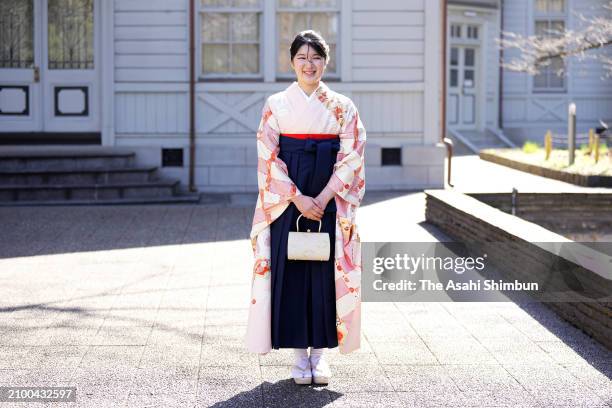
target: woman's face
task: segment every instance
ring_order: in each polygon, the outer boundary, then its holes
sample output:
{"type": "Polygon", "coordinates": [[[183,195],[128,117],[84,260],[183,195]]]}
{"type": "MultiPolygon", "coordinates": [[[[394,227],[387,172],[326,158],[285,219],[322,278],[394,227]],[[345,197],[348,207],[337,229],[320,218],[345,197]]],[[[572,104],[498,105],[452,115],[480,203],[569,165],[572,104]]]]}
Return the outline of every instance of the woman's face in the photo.
{"type": "Polygon", "coordinates": [[[318,83],[322,77],[326,67],[325,59],[315,51],[315,49],[308,44],[304,44],[300,48],[290,63],[296,74],[298,82],[299,82],[309,85],[314,85],[318,83]]]}

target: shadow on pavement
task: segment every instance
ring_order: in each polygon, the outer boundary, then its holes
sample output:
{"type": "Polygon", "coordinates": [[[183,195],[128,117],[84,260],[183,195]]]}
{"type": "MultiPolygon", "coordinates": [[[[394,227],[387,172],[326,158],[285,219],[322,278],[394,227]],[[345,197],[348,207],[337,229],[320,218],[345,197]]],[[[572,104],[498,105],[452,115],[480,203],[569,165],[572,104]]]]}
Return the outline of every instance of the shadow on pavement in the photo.
{"type": "MultiPolygon", "coordinates": [[[[193,244],[248,239],[251,227],[256,195],[236,194],[233,203],[226,205],[185,205],[65,206],[0,207],[0,219],[3,225],[3,232],[0,236],[0,259],[46,255],[186,244],[193,244]]],[[[366,193],[361,206],[368,205],[406,195],[410,191],[391,191],[366,193]]]]}
{"type": "Polygon", "coordinates": [[[254,388],[250,390],[242,392],[227,400],[210,405],[211,408],[250,407],[264,406],[267,407],[277,407],[281,408],[303,406],[314,408],[326,406],[343,395],[343,394],[313,385],[309,386],[297,385],[290,379],[278,381],[274,383],[266,381],[254,388]]]}

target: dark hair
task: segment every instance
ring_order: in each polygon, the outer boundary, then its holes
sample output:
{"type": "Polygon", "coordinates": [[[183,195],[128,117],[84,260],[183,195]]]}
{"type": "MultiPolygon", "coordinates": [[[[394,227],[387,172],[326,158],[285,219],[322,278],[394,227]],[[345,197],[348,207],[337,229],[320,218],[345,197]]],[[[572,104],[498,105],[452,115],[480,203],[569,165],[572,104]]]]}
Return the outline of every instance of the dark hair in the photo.
{"type": "Polygon", "coordinates": [[[309,44],[318,54],[324,58],[326,63],[329,61],[329,46],[321,35],[317,32],[313,30],[304,30],[297,34],[292,43],[290,47],[290,57],[291,61],[292,61],[300,48],[305,44],[309,44]]]}

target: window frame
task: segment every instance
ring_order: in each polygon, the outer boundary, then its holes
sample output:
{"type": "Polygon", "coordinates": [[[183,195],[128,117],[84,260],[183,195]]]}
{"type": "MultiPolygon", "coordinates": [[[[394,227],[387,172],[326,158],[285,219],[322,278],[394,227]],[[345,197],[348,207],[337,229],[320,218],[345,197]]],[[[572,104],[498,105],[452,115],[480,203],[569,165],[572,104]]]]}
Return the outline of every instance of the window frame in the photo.
{"type": "MultiPolygon", "coordinates": [[[[567,77],[565,76],[561,77],[563,84],[561,87],[550,87],[550,76],[552,75],[556,76],[557,74],[551,70],[550,65],[546,67],[538,74],[531,76],[531,87],[532,93],[543,94],[558,94],[567,93],[568,91],[567,77]],[[544,87],[536,85],[536,77],[543,74],[547,75],[547,86],[544,87]]],[[[567,29],[568,19],[567,13],[568,11],[568,0],[563,0],[563,12],[539,11],[537,9],[537,0],[533,0],[532,9],[533,14],[532,33],[536,36],[538,23],[546,22],[549,28],[550,28],[554,22],[561,22],[565,30],[567,29]]],[[[564,66],[564,72],[569,68],[565,61],[561,60],[564,66]]],[[[552,0],[547,0],[545,1],[549,2],[552,0]]]]}
{"type": "Polygon", "coordinates": [[[342,45],[341,36],[343,7],[342,0],[337,0],[337,7],[314,7],[300,8],[280,7],[278,0],[274,0],[271,8],[264,3],[272,0],[261,0],[259,8],[237,7],[204,7],[201,1],[197,1],[196,44],[195,54],[197,73],[196,77],[198,82],[228,82],[232,81],[241,82],[263,82],[267,70],[271,68],[275,81],[286,81],[294,79],[294,74],[282,74],[278,72],[279,40],[277,21],[278,13],[284,12],[321,13],[337,13],[338,32],[335,45],[335,55],[336,71],[332,74],[326,70],[325,76],[326,80],[336,81],[341,79],[342,64],[341,66],[342,45]],[[234,74],[230,73],[218,74],[203,74],[202,48],[203,43],[202,34],[202,26],[203,16],[205,12],[214,13],[257,13],[259,25],[259,72],[255,74],[234,74]],[[268,47],[272,47],[273,61],[269,61],[264,58],[264,49],[268,47]],[[274,21],[273,27],[265,27],[265,21],[274,21]],[[265,30],[272,30],[272,35],[266,35],[265,30]],[[270,13],[274,15],[269,19],[266,13],[270,13]],[[273,67],[266,66],[273,63],[273,67]]]}
{"type": "Polygon", "coordinates": [[[197,15],[198,20],[196,38],[197,43],[196,52],[198,70],[197,81],[218,80],[254,80],[263,79],[264,73],[264,69],[263,64],[264,60],[262,51],[264,39],[263,30],[263,14],[265,9],[264,4],[264,0],[260,0],[259,7],[255,8],[245,7],[203,7],[201,1],[197,2],[198,6],[197,15]],[[216,73],[212,74],[204,74],[203,70],[202,55],[202,47],[203,43],[202,34],[202,24],[203,16],[206,12],[211,13],[223,13],[227,14],[234,13],[253,13],[257,14],[257,19],[259,26],[258,40],[259,50],[258,60],[259,73],[232,73],[228,72],[221,74],[216,73]]]}

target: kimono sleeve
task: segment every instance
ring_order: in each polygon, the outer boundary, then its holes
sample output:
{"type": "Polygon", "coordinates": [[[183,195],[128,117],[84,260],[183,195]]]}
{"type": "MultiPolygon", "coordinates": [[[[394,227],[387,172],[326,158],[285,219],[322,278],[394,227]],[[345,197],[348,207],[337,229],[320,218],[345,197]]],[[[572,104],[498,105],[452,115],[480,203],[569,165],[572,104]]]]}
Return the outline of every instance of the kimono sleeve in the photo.
{"type": "Polygon", "coordinates": [[[258,158],[257,173],[259,194],[254,224],[262,223],[269,224],[286,208],[290,199],[302,194],[289,176],[287,166],[278,156],[280,151],[279,140],[280,133],[278,123],[272,112],[268,98],[264,106],[260,123],[257,134],[257,150],[258,158]]]}
{"type": "Polygon", "coordinates": [[[351,204],[359,206],[363,198],[365,191],[365,180],[364,157],[366,138],[366,132],[355,105],[351,101],[347,110],[346,121],[339,136],[341,146],[337,161],[334,166],[334,171],[327,185],[339,196],[351,204]]]}

